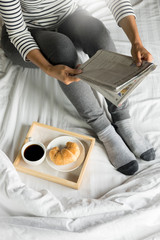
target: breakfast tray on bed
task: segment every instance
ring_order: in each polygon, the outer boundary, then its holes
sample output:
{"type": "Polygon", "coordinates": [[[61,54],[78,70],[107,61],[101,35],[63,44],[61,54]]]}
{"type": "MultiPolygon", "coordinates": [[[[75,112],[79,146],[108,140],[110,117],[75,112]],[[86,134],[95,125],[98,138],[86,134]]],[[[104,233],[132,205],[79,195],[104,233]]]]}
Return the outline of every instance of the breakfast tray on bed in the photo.
{"type": "Polygon", "coordinates": [[[85,156],[83,161],[81,165],[76,169],[72,171],[68,172],[62,172],[57,170],[50,167],[46,160],[41,164],[37,166],[31,166],[24,162],[24,161],[21,156],[21,149],[19,152],[13,164],[15,166],[16,170],[24,173],[32,175],[36,177],[40,178],[60,184],[69,187],[76,189],[79,189],[80,186],[84,175],[89,158],[95,142],[95,138],[87,136],[68,131],[43,124],[37,122],[33,122],[28,132],[24,142],[25,143],[27,142],[29,138],[31,138],[44,144],[46,148],[50,142],[56,138],[62,136],[69,136],[77,138],[83,145],[85,150],[85,156]]]}

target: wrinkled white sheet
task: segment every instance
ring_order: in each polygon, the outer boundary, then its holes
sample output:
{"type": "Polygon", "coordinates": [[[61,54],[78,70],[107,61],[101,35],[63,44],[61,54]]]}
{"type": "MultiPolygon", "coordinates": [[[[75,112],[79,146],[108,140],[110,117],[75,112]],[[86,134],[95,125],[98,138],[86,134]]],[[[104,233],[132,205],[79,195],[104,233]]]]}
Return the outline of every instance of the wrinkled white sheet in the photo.
{"type": "MultiPolygon", "coordinates": [[[[149,140],[156,150],[156,160],[148,163],[138,160],[141,167],[135,176],[127,177],[115,171],[109,162],[102,144],[97,140],[90,158],[80,190],[75,190],[25,174],[16,171],[12,164],[23,142],[30,125],[35,121],[72,131],[88,135],[95,136],[91,129],[79,116],[74,108],[63,94],[56,80],[52,79],[39,70],[27,69],[12,65],[0,48],[0,166],[0,240],[22,239],[69,239],[73,237],[77,239],[114,239],[138,240],[143,239],[160,239],[160,204],[159,200],[160,178],[160,87],[159,79],[160,75],[160,32],[159,28],[160,18],[160,5],[159,0],[146,0],[142,1],[134,0],[133,4],[137,17],[138,26],[144,46],[151,52],[158,67],[153,73],[149,75],[133,93],[130,98],[130,110],[135,128],[144,134],[149,140]]],[[[109,29],[114,40],[118,51],[130,55],[130,44],[120,28],[116,24],[112,16],[105,7],[105,0],[94,0],[91,7],[90,0],[81,2],[97,17],[103,20],[109,29]]],[[[106,103],[101,95],[95,93],[100,104],[107,111],[106,103]]],[[[85,55],[80,54],[80,59],[86,59],[85,55]]]]}
{"type": "Polygon", "coordinates": [[[0,203],[5,213],[7,208],[8,217],[1,214],[0,221],[1,239],[13,239],[13,233],[17,239],[21,239],[23,233],[23,239],[43,239],[50,239],[51,236],[57,239],[68,239],[71,237],[78,239],[97,239],[101,236],[101,239],[129,239],[143,239],[152,234],[160,233],[160,194],[159,190],[160,186],[160,162],[157,161],[153,164],[149,164],[147,168],[127,180],[121,185],[111,190],[102,197],[98,199],[83,198],[61,197],[57,198],[49,191],[45,189],[38,191],[25,185],[20,179],[12,164],[4,153],[0,151],[0,173],[1,177],[0,182],[1,194],[0,203]]]}

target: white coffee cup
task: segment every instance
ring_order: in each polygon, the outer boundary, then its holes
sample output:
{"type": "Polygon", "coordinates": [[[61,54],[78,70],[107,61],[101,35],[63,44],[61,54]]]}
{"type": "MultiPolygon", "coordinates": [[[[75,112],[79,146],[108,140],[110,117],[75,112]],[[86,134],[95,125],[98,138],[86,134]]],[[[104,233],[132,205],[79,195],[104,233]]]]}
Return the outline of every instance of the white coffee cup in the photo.
{"type": "Polygon", "coordinates": [[[40,164],[45,160],[46,156],[46,149],[44,145],[42,143],[35,140],[32,140],[24,144],[21,150],[21,155],[24,161],[28,164],[34,166],[36,166],[40,164]]]}

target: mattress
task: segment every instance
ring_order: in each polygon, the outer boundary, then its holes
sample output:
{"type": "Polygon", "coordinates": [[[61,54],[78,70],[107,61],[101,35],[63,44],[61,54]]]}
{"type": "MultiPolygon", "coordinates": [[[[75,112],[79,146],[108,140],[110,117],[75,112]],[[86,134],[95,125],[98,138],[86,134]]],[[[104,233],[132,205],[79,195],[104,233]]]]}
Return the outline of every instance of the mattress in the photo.
{"type": "MultiPolygon", "coordinates": [[[[98,140],[93,131],[81,118],[61,90],[56,80],[48,76],[39,69],[25,69],[19,66],[13,66],[10,60],[6,58],[2,49],[0,49],[0,177],[0,239],[23,239],[39,239],[68,239],[72,238],[79,239],[109,239],[117,240],[160,239],[160,139],[160,66],[160,31],[159,27],[160,19],[160,0],[132,0],[133,7],[136,14],[137,24],[143,44],[153,54],[154,62],[157,66],[156,70],[146,77],[144,81],[136,88],[129,98],[130,113],[136,130],[147,138],[156,150],[156,157],[155,161],[145,162],[137,158],[140,168],[134,176],[126,176],[116,171],[109,161],[102,143],[98,140]],[[90,156],[80,189],[77,190],[16,171],[13,164],[30,126],[34,121],[93,137],[97,140],[90,156]]],[[[130,44],[122,29],[118,27],[104,0],[81,0],[80,4],[93,14],[97,18],[101,19],[109,30],[119,53],[130,55],[130,44]]],[[[101,94],[95,92],[98,102],[109,116],[106,102],[101,94]]],[[[80,61],[84,61],[89,57],[79,51],[80,61]]]]}

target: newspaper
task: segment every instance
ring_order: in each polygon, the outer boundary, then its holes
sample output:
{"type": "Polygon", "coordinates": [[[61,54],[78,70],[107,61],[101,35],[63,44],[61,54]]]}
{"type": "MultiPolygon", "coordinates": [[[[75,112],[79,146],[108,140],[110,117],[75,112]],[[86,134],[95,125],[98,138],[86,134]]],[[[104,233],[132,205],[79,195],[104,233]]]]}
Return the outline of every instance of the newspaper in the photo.
{"type": "Polygon", "coordinates": [[[152,63],[144,61],[140,67],[137,67],[132,58],[132,57],[104,50],[99,50],[96,54],[79,67],[83,71],[78,77],[89,84],[93,88],[98,91],[106,98],[110,101],[117,106],[123,103],[128,97],[131,93],[149,73],[155,69],[156,65],[152,63]]]}

